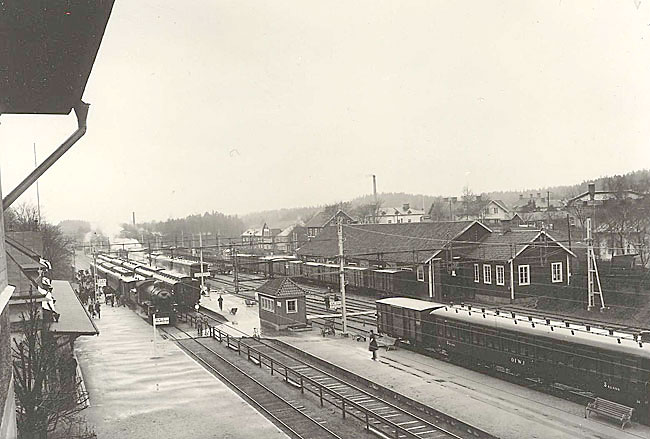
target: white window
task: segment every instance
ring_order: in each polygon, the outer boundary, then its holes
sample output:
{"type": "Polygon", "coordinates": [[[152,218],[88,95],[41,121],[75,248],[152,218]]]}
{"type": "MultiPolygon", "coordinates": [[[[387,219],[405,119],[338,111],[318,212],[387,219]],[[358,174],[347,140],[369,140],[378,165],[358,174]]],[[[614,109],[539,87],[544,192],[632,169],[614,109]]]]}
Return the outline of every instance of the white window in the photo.
{"type": "Polygon", "coordinates": [[[392,220],[389,219],[388,222],[390,225],[392,222],[392,220]]]}
{"type": "Polygon", "coordinates": [[[478,283],[480,280],[480,271],[479,264],[474,264],[474,282],[478,283]]]}
{"type": "Polygon", "coordinates": [[[417,280],[421,282],[423,282],[425,279],[424,267],[422,265],[418,265],[417,268],[417,280]]]}
{"type": "Polygon", "coordinates": [[[563,273],[562,266],[562,262],[555,262],[551,264],[552,283],[557,283],[562,282],[563,278],[562,273],[563,273]]]}
{"type": "Polygon", "coordinates": [[[286,303],[287,313],[297,313],[297,299],[290,299],[292,300],[287,300],[286,303]]]}
{"type": "Polygon", "coordinates": [[[270,312],[274,312],[274,300],[263,296],[260,296],[260,305],[263,311],[264,310],[270,312]]]}
{"type": "Polygon", "coordinates": [[[518,268],[518,275],[519,285],[530,285],[530,266],[528,265],[519,265],[518,268]]]}
{"type": "Polygon", "coordinates": [[[484,283],[486,284],[490,284],[492,283],[491,272],[491,265],[484,264],[483,267],[484,283]]]}
{"type": "Polygon", "coordinates": [[[504,266],[496,266],[496,284],[499,285],[503,285],[505,284],[504,279],[504,266]]]}

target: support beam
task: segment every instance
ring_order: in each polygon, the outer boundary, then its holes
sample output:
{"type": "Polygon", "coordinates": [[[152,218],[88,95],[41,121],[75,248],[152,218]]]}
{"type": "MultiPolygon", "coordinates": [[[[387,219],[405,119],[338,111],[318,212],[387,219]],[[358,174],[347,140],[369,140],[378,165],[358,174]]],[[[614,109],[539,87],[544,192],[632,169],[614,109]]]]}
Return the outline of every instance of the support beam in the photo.
{"type": "Polygon", "coordinates": [[[80,101],[74,108],[78,123],[78,127],[76,131],[48,157],[33,171],[13,190],[3,199],[3,210],[7,210],[10,206],[60,158],[86,133],[86,122],[89,106],[90,105],[80,101]]]}

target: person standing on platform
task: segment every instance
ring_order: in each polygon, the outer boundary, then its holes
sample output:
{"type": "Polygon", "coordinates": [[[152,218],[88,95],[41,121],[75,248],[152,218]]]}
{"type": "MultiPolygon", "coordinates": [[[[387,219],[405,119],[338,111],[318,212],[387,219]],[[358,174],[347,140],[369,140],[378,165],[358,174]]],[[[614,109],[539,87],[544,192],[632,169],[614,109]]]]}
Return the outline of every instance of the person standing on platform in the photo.
{"type": "Polygon", "coordinates": [[[100,304],[99,300],[95,302],[95,310],[99,319],[101,318],[101,311],[100,304]]]}
{"type": "Polygon", "coordinates": [[[377,342],[376,337],[373,331],[371,330],[370,332],[370,336],[369,349],[372,353],[372,360],[376,362],[377,356],[378,345],[377,342]]]}
{"type": "Polygon", "coordinates": [[[223,309],[223,299],[221,295],[219,295],[218,302],[219,307],[222,312],[223,309]]]}
{"type": "Polygon", "coordinates": [[[93,305],[91,301],[89,299],[88,304],[88,313],[91,318],[93,318],[95,317],[95,313],[93,305]]]}

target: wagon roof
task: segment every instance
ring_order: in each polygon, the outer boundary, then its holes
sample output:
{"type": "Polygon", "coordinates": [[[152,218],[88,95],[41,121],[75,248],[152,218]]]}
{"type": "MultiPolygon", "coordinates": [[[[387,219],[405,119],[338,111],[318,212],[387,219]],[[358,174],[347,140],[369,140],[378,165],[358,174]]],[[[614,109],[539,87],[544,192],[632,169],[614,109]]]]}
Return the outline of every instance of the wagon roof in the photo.
{"type": "Polygon", "coordinates": [[[394,297],[390,298],[387,298],[375,301],[376,303],[389,305],[395,307],[405,308],[417,311],[431,310],[440,308],[445,306],[445,305],[434,302],[425,301],[411,298],[403,297],[394,297]]]}

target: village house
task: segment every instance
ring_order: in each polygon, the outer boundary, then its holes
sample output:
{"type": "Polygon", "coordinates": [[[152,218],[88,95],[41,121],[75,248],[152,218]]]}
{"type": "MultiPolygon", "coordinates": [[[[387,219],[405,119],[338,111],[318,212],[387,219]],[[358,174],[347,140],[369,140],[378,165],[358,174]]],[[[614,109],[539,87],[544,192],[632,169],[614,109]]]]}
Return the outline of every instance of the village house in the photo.
{"type": "Polygon", "coordinates": [[[545,231],[526,229],[514,229],[499,233],[491,233],[477,246],[465,255],[461,264],[462,268],[458,270],[454,284],[461,288],[455,288],[455,293],[462,292],[457,297],[487,300],[498,302],[508,302],[545,294],[552,288],[557,293],[558,287],[566,287],[570,285],[572,269],[576,255],[563,244],[555,239],[545,231]]]}
{"type": "Polygon", "coordinates": [[[325,211],[322,211],[313,216],[305,225],[308,238],[314,238],[325,228],[329,226],[336,226],[340,218],[343,224],[351,224],[355,222],[353,218],[342,210],[339,210],[333,215],[325,211]]]}
{"type": "Polygon", "coordinates": [[[365,222],[375,222],[379,224],[390,224],[423,222],[425,215],[425,211],[417,209],[411,207],[409,203],[406,203],[399,207],[383,207],[378,210],[376,217],[367,217],[365,222]]]}
{"type": "Polygon", "coordinates": [[[281,229],[271,229],[265,222],[261,228],[249,228],[241,234],[241,240],[243,249],[252,253],[265,252],[273,252],[277,251],[276,246],[276,237],[281,233],[281,229]]]}

